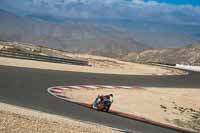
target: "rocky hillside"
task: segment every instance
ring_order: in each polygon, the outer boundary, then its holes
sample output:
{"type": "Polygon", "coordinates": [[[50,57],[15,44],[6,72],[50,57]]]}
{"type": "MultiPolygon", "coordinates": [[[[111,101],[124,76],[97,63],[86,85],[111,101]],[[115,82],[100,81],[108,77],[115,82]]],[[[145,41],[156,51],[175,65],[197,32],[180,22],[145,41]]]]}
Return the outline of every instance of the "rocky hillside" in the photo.
{"type": "Polygon", "coordinates": [[[188,45],[188,46],[183,48],[165,49],[150,49],[139,52],[131,52],[127,55],[122,58],[123,60],[127,60],[129,61],[146,63],[151,62],[165,63],[174,64],[185,64],[196,65],[200,65],[200,43],[196,43],[194,44],[188,45]]]}
{"type": "Polygon", "coordinates": [[[131,51],[136,50],[141,50],[149,47],[135,41],[133,34],[126,32],[119,28],[108,26],[101,24],[90,23],[86,23],[79,21],[69,20],[60,24],[47,21],[38,20],[30,17],[15,16],[17,15],[1,10],[0,11],[0,40],[13,41],[29,43],[42,45],[47,47],[59,49],[71,52],[96,52],[105,53],[108,55],[119,55],[126,54],[131,51]]]}

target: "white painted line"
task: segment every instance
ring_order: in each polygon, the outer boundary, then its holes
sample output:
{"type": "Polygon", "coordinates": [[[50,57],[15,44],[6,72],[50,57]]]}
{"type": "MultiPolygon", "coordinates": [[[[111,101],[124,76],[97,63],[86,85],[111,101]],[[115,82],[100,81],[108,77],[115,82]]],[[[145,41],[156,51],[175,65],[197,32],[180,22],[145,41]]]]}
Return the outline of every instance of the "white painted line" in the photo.
{"type": "MultiPolygon", "coordinates": [[[[62,96],[62,94],[60,95],[59,93],[60,96],[59,96],[56,94],[50,91],[52,88],[48,88],[47,90],[49,94],[50,94],[58,98],[65,100],[70,100],[68,99],[63,97],[59,97],[62,96]]],[[[71,99],[71,101],[72,101],[72,100],[71,99]]]]}

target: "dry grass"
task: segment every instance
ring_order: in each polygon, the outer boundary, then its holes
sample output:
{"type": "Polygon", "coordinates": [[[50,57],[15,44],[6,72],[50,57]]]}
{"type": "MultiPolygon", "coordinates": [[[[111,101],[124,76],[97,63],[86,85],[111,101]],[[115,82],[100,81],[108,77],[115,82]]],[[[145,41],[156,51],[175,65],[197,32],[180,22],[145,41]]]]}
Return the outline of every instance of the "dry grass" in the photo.
{"type": "Polygon", "coordinates": [[[87,123],[81,122],[66,118],[60,117],[61,116],[52,115],[40,112],[13,106],[8,104],[0,103],[0,133],[76,133],[80,132],[81,133],[109,133],[107,132],[113,133],[117,133],[120,131],[115,131],[108,127],[102,126],[103,125],[98,125],[91,123],[87,123]]]}
{"type": "MultiPolygon", "coordinates": [[[[200,90],[198,89],[186,89],[166,88],[147,88],[143,89],[96,89],[98,90],[92,89],[79,90],[73,89],[75,90],[66,89],[63,94],[75,101],[83,102],[92,103],[96,96],[100,94],[110,94],[110,93],[114,94],[114,102],[111,109],[138,115],[147,118],[164,123],[171,124],[175,124],[178,126],[182,126],[182,125],[175,123],[174,120],[189,121],[192,119],[195,125],[195,121],[193,116],[200,111],[200,96],[199,98],[200,90]]],[[[183,127],[192,128],[188,124],[183,127]]],[[[200,129],[200,126],[196,126],[196,129],[200,129]]]]}

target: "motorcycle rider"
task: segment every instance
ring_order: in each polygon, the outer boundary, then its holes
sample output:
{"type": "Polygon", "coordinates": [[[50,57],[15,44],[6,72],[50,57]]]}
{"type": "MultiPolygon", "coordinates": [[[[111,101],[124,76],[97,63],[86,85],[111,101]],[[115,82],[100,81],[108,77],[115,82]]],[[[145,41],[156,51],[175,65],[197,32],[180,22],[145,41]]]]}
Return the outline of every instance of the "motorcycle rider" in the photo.
{"type": "MultiPolygon", "coordinates": [[[[113,94],[108,94],[110,95],[98,95],[98,96],[93,103],[92,108],[96,110],[98,110],[97,105],[101,103],[105,105],[106,105],[107,101],[108,102],[112,103],[113,101],[113,94]]],[[[107,110],[109,110],[109,109],[111,105],[112,104],[110,104],[107,110]]]]}

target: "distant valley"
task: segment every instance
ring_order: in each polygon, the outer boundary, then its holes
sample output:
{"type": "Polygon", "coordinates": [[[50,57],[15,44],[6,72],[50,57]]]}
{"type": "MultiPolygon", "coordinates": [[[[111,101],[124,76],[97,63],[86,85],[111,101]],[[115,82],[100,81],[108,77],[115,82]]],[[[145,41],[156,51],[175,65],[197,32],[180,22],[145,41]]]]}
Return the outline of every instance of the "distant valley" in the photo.
{"type": "Polygon", "coordinates": [[[25,17],[17,16],[14,14],[1,10],[0,11],[0,19],[1,17],[0,26],[0,40],[23,42],[30,43],[49,47],[68,51],[71,52],[100,52],[113,55],[122,55],[127,53],[131,51],[136,51],[145,49],[150,47],[149,46],[136,41],[134,38],[134,35],[129,32],[124,31],[119,28],[114,27],[102,24],[91,23],[79,22],[70,20],[66,21],[61,24],[40,20],[34,19],[29,17],[25,17]]]}
{"type": "Polygon", "coordinates": [[[200,47],[198,43],[194,44],[193,43],[198,41],[200,34],[199,26],[162,24],[150,22],[131,21],[124,19],[125,20],[93,19],[84,19],[55,17],[46,15],[41,15],[35,14],[23,16],[18,16],[15,14],[0,9],[0,40],[5,41],[13,41],[48,47],[74,53],[86,53],[103,56],[111,57],[134,62],[148,63],[149,62],[172,63],[172,64],[176,63],[185,64],[200,65],[200,47]],[[192,43],[194,45],[185,46],[192,43]]]}

